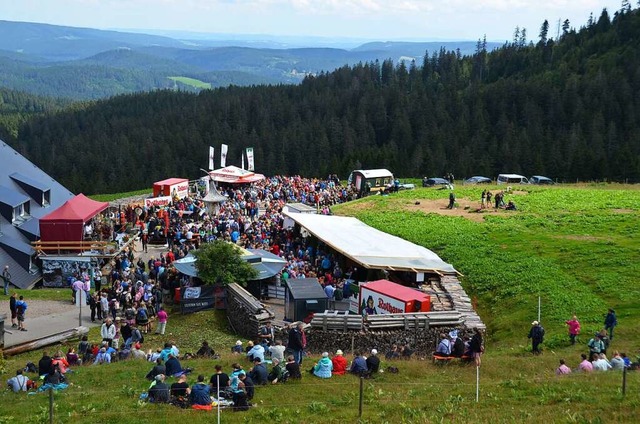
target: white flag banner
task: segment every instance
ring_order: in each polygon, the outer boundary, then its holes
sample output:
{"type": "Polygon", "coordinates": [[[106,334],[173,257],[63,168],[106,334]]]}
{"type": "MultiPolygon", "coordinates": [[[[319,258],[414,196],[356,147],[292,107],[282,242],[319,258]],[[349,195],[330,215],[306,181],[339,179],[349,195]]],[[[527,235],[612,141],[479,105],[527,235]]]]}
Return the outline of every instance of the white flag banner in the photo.
{"type": "Polygon", "coordinates": [[[254,151],[252,147],[246,149],[247,163],[247,169],[250,171],[255,171],[254,156],[254,151]]]}
{"type": "Polygon", "coordinates": [[[215,169],[214,166],[214,147],[210,146],[209,149],[209,163],[208,161],[209,170],[213,171],[215,169]]]}
{"type": "Polygon", "coordinates": [[[241,169],[245,169],[244,152],[242,152],[241,157],[241,169]]]}
{"type": "Polygon", "coordinates": [[[222,168],[226,167],[226,161],[228,149],[228,145],[224,144],[222,144],[221,147],[221,157],[220,161],[221,165],[222,168]]]}

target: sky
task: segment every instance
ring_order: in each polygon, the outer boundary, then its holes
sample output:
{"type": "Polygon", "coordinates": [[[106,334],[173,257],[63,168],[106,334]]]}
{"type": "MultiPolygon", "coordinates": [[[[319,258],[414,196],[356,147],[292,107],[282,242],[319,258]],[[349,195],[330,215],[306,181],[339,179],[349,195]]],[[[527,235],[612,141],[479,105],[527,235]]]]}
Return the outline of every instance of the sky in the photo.
{"type": "Polygon", "coordinates": [[[515,27],[527,28],[529,39],[536,39],[541,25],[546,18],[550,24],[549,36],[555,36],[558,19],[569,19],[572,26],[579,27],[586,23],[592,11],[596,19],[605,7],[611,15],[620,8],[621,0],[206,0],[0,0],[0,20],[22,21],[104,29],[146,29],[238,34],[265,34],[283,36],[315,36],[333,38],[358,38],[384,41],[391,40],[476,40],[486,35],[488,40],[496,41],[512,40],[515,27]]]}

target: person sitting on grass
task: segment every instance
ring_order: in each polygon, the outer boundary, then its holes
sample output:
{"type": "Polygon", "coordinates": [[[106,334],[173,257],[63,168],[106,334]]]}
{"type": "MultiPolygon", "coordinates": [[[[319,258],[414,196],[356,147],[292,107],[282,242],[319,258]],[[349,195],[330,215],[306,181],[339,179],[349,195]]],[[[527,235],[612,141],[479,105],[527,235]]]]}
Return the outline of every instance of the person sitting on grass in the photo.
{"type": "Polygon", "coordinates": [[[157,375],[166,375],[166,368],[161,358],[157,358],[156,362],[145,378],[153,381],[157,375]]]}
{"type": "Polygon", "coordinates": [[[230,378],[227,374],[222,371],[224,369],[219,364],[215,366],[215,373],[211,376],[210,381],[210,385],[211,389],[210,391],[213,395],[217,397],[219,393],[224,392],[228,387],[230,382],[230,378]]]}
{"type": "Polygon", "coordinates": [[[592,372],[593,370],[593,366],[591,362],[588,359],[586,354],[581,354],[581,358],[582,360],[577,368],[581,371],[586,372],[592,372]]]}
{"type": "Polygon", "coordinates": [[[411,357],[413,354],[413,350],[411,349],[409,344],[407,344],[403,346],[401,352],[401,358],[407,360],[411,359],[411,357]]]}
{"type": "Polygon", "coordinates": [[[338,348],[335,355],[332,359],[333,368],[332,373],[335,375],[344,375],[347,371],[347,367],[348,365],[346,360],[343,355],[343,351],[338,348]]]}
{"type": "Polygon", "coordinates": [[[197,376],[197,382],[191,388],[189,399],[193,409],[199,409],[210,410],[212,401],[210,395],[210,389],[209,385],[205,383],[203,374],[197,376]]]}
{"type": "Polygon", "coordinates": [[[242,343],[239,339],[231,349],[232,353],[235,355],[242,354],[243,352],[242,343]]]}
{"type": "Polygon", "coordinates": [[[332,362],[329,358],[328,352],[323,352],[322,357],[317,363],[312,370],[314,375],[321,378],[331,378],[333,366],[332,362]]]}
{"type": "Polygon", "coordinates": [[[52,360],[52,366],[54,367],[58,367],[58,368],[63,375],[69,371],[69,364],[62,352],[63,351],[57,351],[52,360]]]}
{"type": "Polygon", "coordinates": [[[263,385],[267,384],[268,380],[268,375],[266,367],[260,357],[256,356],[253,360],[254,364],[253,368],[249,370],[248,374],[252,381],[257,385],[263,385]]]}
{"type": "Polygon", "coordinates": [[[278,359],[280,363],[284,363],[284,353],[286,349],[282,344],[282,340],[276,340],[274,345],[270,346],[268,349],[271,355],[272,360],[273,359],[278,359]]]}
{"type": "Polygon", "coordinates": [[[285,366],[285,368],[288,372],[289,374],[289,378],[294,379],[301,379],[302,375],[301,376],[300,365],[295,361],[295,357],[293,355],[289,355],[287,358],[287,362],[285,366]]]}
{"type": "Polygon", "coordinates": [[[257,341],[251,348],[247,353],[247,358],[251,361],[253,362],[256,358],[260,360],[260,362],[264,362],[264,353],[265,351],[263,345],[258,342],[260,341],[257,341]]]}
{"type": "Polygon", "coordinates": [[[605,353],[601,353],[593,356],[596,358],[592,363],[594,371],[607,371],[611,369],[612,367],[610,363],[607,359],[605,353]]]}
{"type": "Polygon", "coordinates": [[[242,372],[239,376],[240,384],[241,382],[244,387],[244,388],[248,400],[252,400],[254,396],[255,392],[255,386],[253,381],[247,374],[243,373],[242,372]]]}
{"type": "Polygon", "coordinates": [[[95,359],[93,363],[94,365],[99,364],[106,364],[111,363],[111,356],[108,352],[107,354],[107,349],[104,347],[99,350],[99,352],[95,357],[95,359]]]}
{"type": "Polygon", "coordinates": [[[560,359],[559,363],[560,363],[559,367],[556,370],[556,375],[564,375],[569,374],[571,373],[571,369],[565,364],[565,360],[564,359],[560,359]]]}
{"type": "MultiPolygon", "coordinates": [[[[276,384],[279,382],[283,382],[283,377],[286,373],[285,364],[277,358],[273,358],[272,361],[273,366],[267,378],[271,384],[276,384]]],[[[288,372],[286,375],[288,376],[288,372]]]]}
{"type": "Polygon", "coordinates": [[[390,360],[398,359],[400,356],[399,349],[398,351],[398,346],[395,344],[393,344],[391,348],[385,355],[385,359],[390,360]]]}
{"type": "Polygon", "coordinates": [[[178,381],[172,384],[170,390],[171,399],[171,403],[177,406],[184,408],[188,407],[189,403],[189,397],[191,390],[187,381],[187,375],[181,375],[178,379],[178,381]]]}
{"type": "Polygon", "coordinates": [[[207,341],[203,341],[201,346],[197,352],[196,351],[196,356],[202,358],[210,358],[214,356],[215,355],[215,351],[210,347],[207,341]]]}
{"type": "Polygon", "coordinates": [[[165,375],[160,374],[155,377],[155,380],[150,387],[148,392],[148,396],[149,402],[154,403],[168,403],[170,399],[170,393],[169,388],[165,382],[165,375]]]}
{"type": "Polygon", "coordinates": [[[367,367],[366,360],[360,351],[355,351],[353,356],[355,356],[350,368],[349,372],[358,376],[362,376],[367,374],[367,367]]]}
{"type": "Polygon", "coordinates": [[[24,370],[20,369],[16,371],[16,375],[7,381],[8,388],[15,393],[22,391],[27,391],[29,387],[29,378],[23,375],[23,371],[24,370]]]}
{"type": "Polygon", "coordinates": [[[187,368],[188,369],[183,369],[177,357],[171,353],[165,364],[167,375],[173,377],[178,377],[183,374],[187,374],[191,372],[191,370],[187,368]]]}
{"type": "Polygon", "coordinates": [[[620,371],[624,370],[625,366],[625,363],[621,355],[618,351],[614,351],[614,354],[610,362],[612,369],[612,370],[616,370],[620,371]]]}
{"type": "Polygon", "coordinates": [[[82,360],[76,352],[75,348],[71,347],[70,347],[66,355],[66,359],[69,365],[72,366],[78,366],[82,364],[82,360]]]}
{"type": "Polygon", "coordinates": [[[371,355],[366,359],[368,374],[372,376],[379,372],[380,364],[380,360],[378,356],[377,355],[378,353],[376,349],[372,349],[371,351],[371,355]]]}

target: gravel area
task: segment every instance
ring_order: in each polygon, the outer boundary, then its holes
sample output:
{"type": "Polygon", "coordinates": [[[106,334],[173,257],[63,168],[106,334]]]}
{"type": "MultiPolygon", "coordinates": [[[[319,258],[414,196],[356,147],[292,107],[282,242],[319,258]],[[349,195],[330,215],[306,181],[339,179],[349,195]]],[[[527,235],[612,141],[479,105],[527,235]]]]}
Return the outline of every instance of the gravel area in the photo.
{"type": "MultiPolygon", "coordinates": [[[[26,299],[28,307],[26,315],[26,319],[49,315],[62,313],[76,308],[70,301],[48,300],[30,300],[26,299]]],[[[7,304],[7,314],[9,313],[7,304]]]]}

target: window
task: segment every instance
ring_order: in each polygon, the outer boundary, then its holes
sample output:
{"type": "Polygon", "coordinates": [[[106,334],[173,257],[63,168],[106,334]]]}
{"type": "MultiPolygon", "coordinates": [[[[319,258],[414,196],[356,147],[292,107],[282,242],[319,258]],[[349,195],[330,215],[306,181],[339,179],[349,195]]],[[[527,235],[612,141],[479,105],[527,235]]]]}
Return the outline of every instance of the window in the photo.
{"type": "Polygon", "coordinates": [[[42,201],[41,206],[45,207],[50,205],[50,194],[51,196],[50,190],[44,190],[42,194],[42,201]]]}
{"type": "Polygon", "coordinates": [[[13,209],[12,218],[12,224],[20,224],[25,221],[30,217],[30,205],[29,200],[19,205],[13,209]]]}

